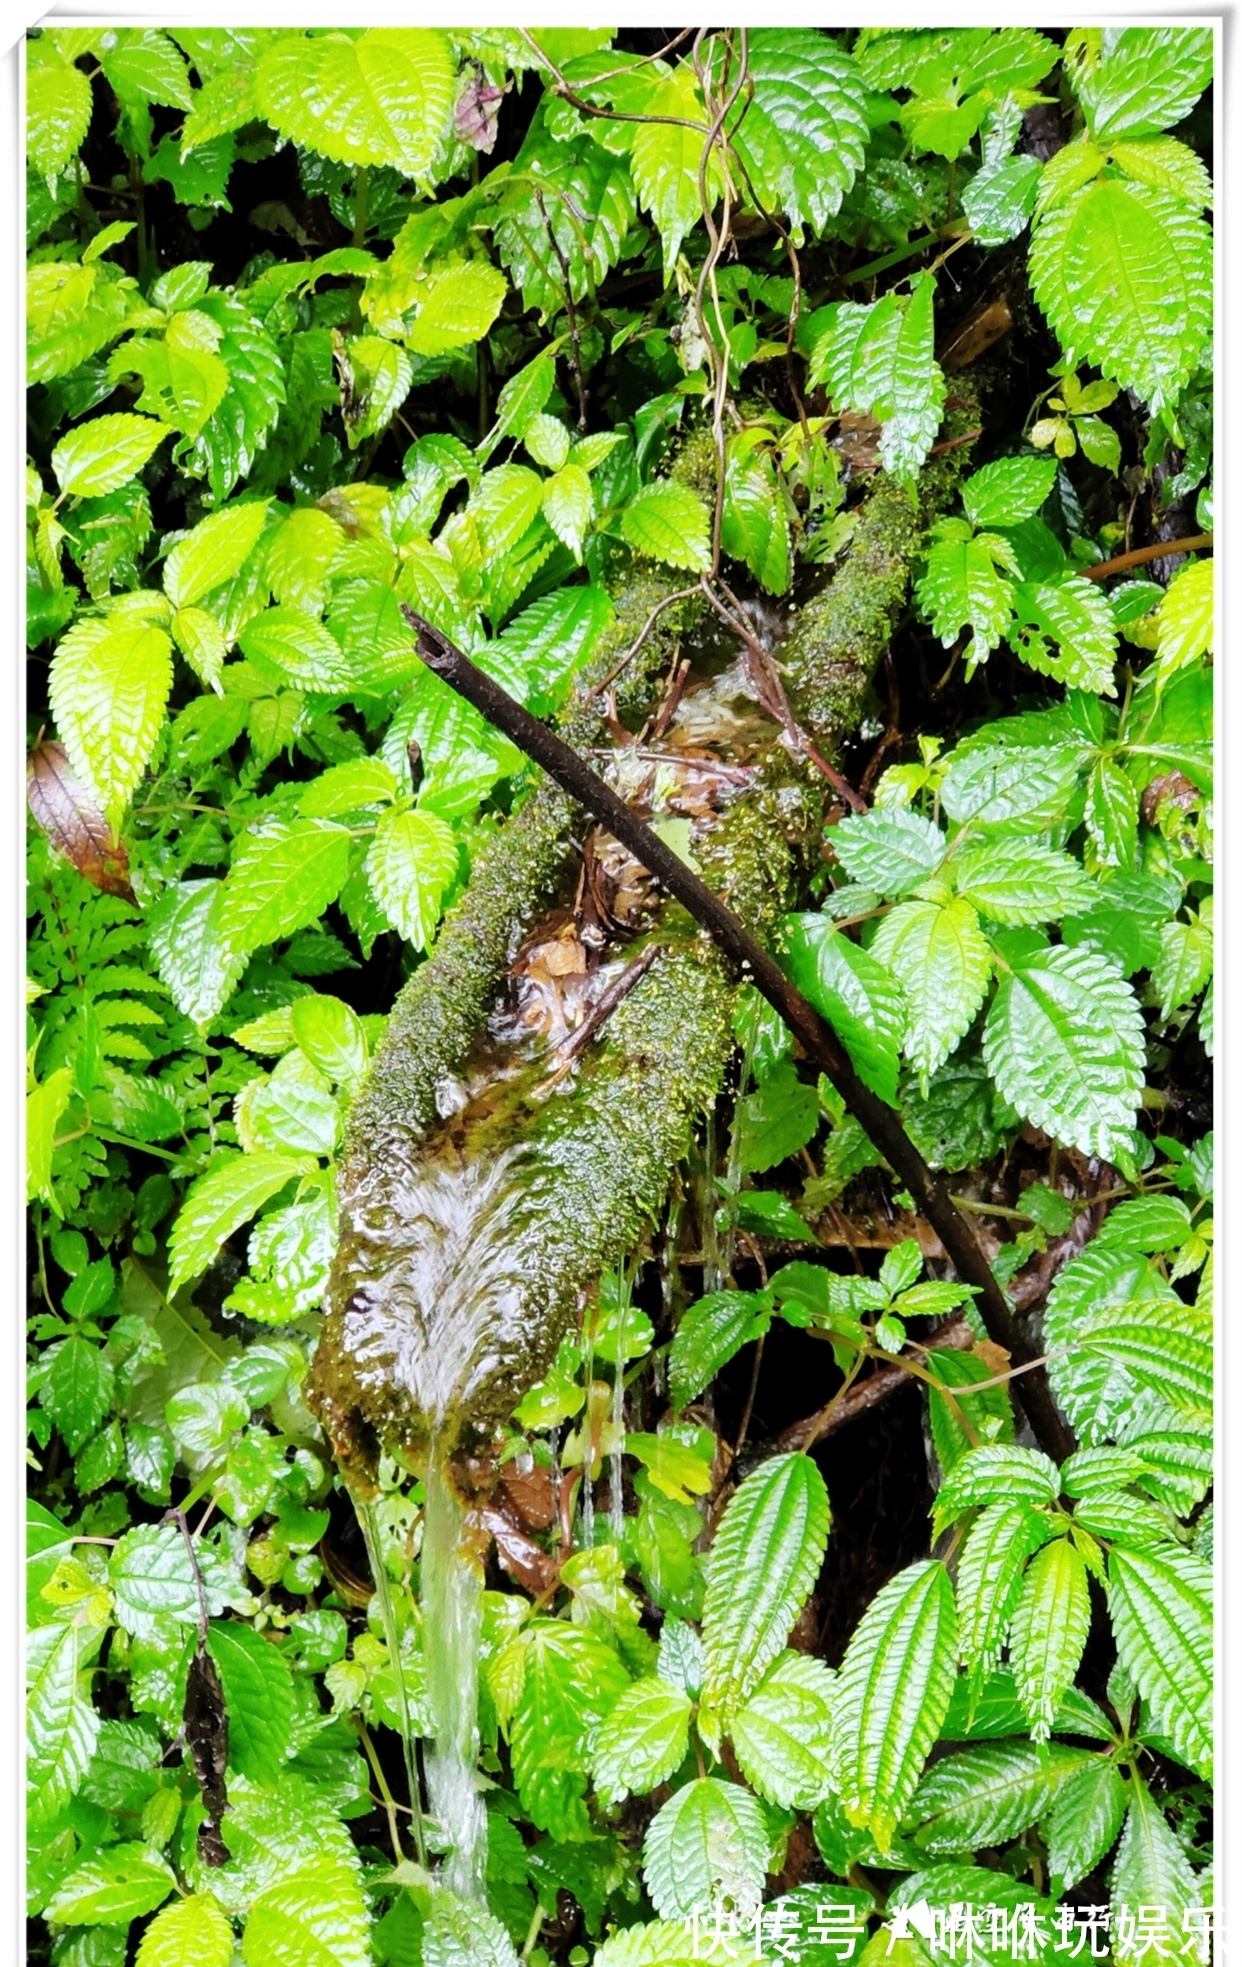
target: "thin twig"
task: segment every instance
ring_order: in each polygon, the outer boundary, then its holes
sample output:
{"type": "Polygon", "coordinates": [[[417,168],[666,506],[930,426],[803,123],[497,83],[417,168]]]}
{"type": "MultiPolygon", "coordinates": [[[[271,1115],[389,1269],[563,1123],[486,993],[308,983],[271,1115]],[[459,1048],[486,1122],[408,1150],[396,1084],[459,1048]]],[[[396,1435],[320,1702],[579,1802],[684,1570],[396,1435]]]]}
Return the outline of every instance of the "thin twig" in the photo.
{"type": "Polygon", "coordinates": [[[1208,551],[1213,549],[1214,534],[1210,532],[1132,550],[1082,570],[1084,577],[1097,581],[1139,565],[1158,559],[1195,551],[1208,551]]]}
{"type": "Polygon", "coordinates": [[[573,298],[570,267],[548,215],[541,188],[537,184],[533,186],[535,198],[548,238],[562,274],[571,351],[571,366],[573,370],[578,404],[577,428],[580,435],[585,435],[587,428],[587,397],[581,362],[580,332],[577,312],[573,298]]]}
{"type": "Polygon", "coordinates": [[[554,1071],[535,1091],[535,1096],[547,1093],[563,1078],[577,1058],[629,994],[661,953],[661,945],[652,942],[613,981],[600,997],[584,1020],[555,1051],[558,1062],[554,1071]]]}
{"type": "Polygon", "coordinates": [[[653,630],[658,619],[665,610],[676,603],[690,598],[699,592],[699,584],[695,583],[664,598],[651,611],[640,633],[611,671],[586,691],[588,699],[596,697],[610,687],[631,663],[653,630]]]}

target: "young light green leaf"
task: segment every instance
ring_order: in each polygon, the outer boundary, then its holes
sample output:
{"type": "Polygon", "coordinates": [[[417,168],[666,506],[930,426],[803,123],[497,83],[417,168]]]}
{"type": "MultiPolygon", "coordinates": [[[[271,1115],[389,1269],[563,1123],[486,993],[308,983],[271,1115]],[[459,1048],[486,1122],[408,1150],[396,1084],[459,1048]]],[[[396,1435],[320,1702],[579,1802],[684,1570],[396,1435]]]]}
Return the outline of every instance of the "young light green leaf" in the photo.
{"type": "Polygon", "coordinates": [[[1125,1147],[1142,1091],[1145,1060],[1144,1030],[1140,1010],[1131,988],[1104,959],[1089,950],[1058,947],[1038,952],[1002,978],[984,1030],[984,1058],[1002,1094],[1018,1112],[1065,1143],[1106,1157],[1125,1147]]]}
{"type": "Polygon", "coordinates": [[[1188,1551],[1177,1549],[1124,1550],[1115,1547],[1109,1558],[1109,1609],[1119,1657],[1149,1705],[1156,1726],[1189,1767],[1210,1780],[1213,1750],[1213,1638],[1210,1566],[1188,1551]]]}
{"type": "Polygon", "coordinates": [[[916,593],[920,609],[945,647],[951,644],[965,626],[973,632],[968,654],[973,663],[983,662],[1007,633],[1014,611],[1014,588],[999,572],[991,535],[969,539],[947,538],[936,541],[929,550],[926,570],[918,583],[916,593]]]}
{"type": "Polygon", "coordinates": [[[788,1652],[781,1654],[731,1720],[729,1730],[739,1768],[749,1783],[769,1801],[789,1809],[808,1810],[815,1808],[830,1791],[831,1706],[835,1676],[822,1661],[803,1654],[788,1652]]]}
{"type": "Polygon", "coordinates": [[[969,849],[953,859],[952,868],[958,893],[983,915],[1000,924],[1017,925],[1055,921],[1089,907],[1098,892],[1073,856],[1036,842],[1007,842],[1002,857],[991,846],[969,849]]]}
{"type": "Polygon", "coordinates": [[[763,1962],[754,1946],[744,1938],[735,1938],[724,1934],[718,1939],[704,1928],[703,1922],[657,1920],[623,1928],[614,1933],[594,1954],[594,1967],[696,1967],[703,1961],[710,1967],[763,1967],[763,1962]]]}
{"type": "Polygon", "coordinates": [[[1052,1540],[1033,1557],[1025,1575],[1010,1629],[1010,1652],[1019,1699],[1035,1742],[1047,1742],[1058,1708],[1077,1671],[1090,1625],[1090,1601],[1084,1560],[1067,1537],[1052,1540]]]}
{"type": "Polygon", "coordinates": [[[49,698],[57,727],[76,775],[95,793],[100,807],[115,828],[150,759],[163,721],[172,681],[171,643],[163,629],[141,619],[122,616],[82,619],[63,636],[50,670],[49,698]]]}
{"type": "Polygon", "coordinates": [[[228,1967],[234,1956],[234,1940],[231,1926],[214,1897],[208,1892],[181,1899],[160,1911],[143,1933],[138,1949],[136,1967],[228,1967]]]}
{"type": "Polygon", "coordinates": [[[247,964],[247,954],[234,948],[226,939],[220,924],[224,882],[212,879],[169,884],[148,915],[148,934],[157,969],[179,1010],[196,1024],[205,1025],[220,1011],[247,964]]]}
{"type": "Polygon", "coordinates": [[[1015,585],[1016,621],[1013,639],[1025,662],[1042,673],[1051,675],[1068,687],[1110,696],[1117,694],[1113,674],[1118,635],[1109,601],[1097,583],[1072,575],[1055,582],[1025,582],[1015,585]]]}
{"type": "Polygon", "coordinates": [[[766,1331],[771,1315],[771,1300],[763,1293],[722,1291],[708,1294],[687,1307],[675,1330],[668,1361],[670,1399],[679,1410],[698,1396],[730,1359],[745,1345],[766,1331]]]}
{"type": "Polygon", "coordinates": [[[294,1717],[294,1691],[289,1669],[279,1652],[253,1627],[241,1621],[215,1621],[208,1630],[208,1650],[219,1672],[228,1720],[228,1750],[230,1766],[239,1774],[264,1785],[278,1786],[287,1760],[294,1717]]]}
{"type": "Polygon", "coordinates": [[[1084,64],[1074,77],[1074,87],[1093,138],[1100,142],[1158,132],[1184,120],[1212,77],[1212,37],[1210,28],[1178,25],[1169,27],[1126,26],[1108,33],[1098,57],[1084,64]]]}
{"type": "Polygon", "coordinates": [[[1038,512],[1045,502],[1055,481],[1057,469],[1056,460],[1023,455],[997,460],[971,475],[962,484],[962,502],[968,517],[974,527],[1013,526],[1038,512]]]}
{"type": "Polygon", "coordinates": [[[217,619],[207,611],[196,607],[187,607],[178,610],[171,618],[170,629],[174,643],[201,681],[211,689],[218,690],[221,672],[228,653],[228,642],[217,619]]]}
{"type": "Polygon", "coordinates": [[[1057,1792],[1048,1817],[1049,1895],[1058,1898],[1096,1868],[1114,1843],[1126,1812],[1126,1787],[1114,1763],[1109,1756],[1092,1755],[1068,1776],[1057,1792]]]}
{"type": "Polygon", "coordinates": [[[830,833],[832,852],[854,882],[885,896],[899,896],[929,877],[942,861],[946,843],[942,831],[929,819],[907,807],[876,808],[865,814],[848,814],[830,833]]]}
{"type": "Polygon", "coordinates": [[[53,1200],[51,1171],[58,1127],[73,1094],[73,1076],[69,1068],[61,1066],[51,1073],[27,1095],[25,1107],[26,1157],[26,1189],[28,1202],[38,1196],[51,1204],[53,1200]]]}
{"type": "Polygon", "coordinates": [[[648,1827],[643,1848],[643,1871],[648,1894],[662,1919],[705,1912],[725,1899],[746,1918],[758,1909],[771,1841],[761,1803],[740,1785],[704,1776],[678,1790],[659,1810],[648,1827]]]}
{"type": "Polygon", "coordinates": [[[221,1244],[294,1177],[310,1171],[314,1164],[306,1155],[264,1151],[234,1157],[210,1170],[192,1185],[174,1225],[170,1241],[170,1296],[184,1283],[201,1274],[213,1260],[221,1244]]]}
{"type": "MultiPolygon", "coordinates": [[[[634,186],[662,238],[666,286],[673,275],[684,236],[702,215],[699,183],[707,122],[697,79],[692,64],[679,64],[655,85],[642,107],[647,116],[674,120],[639,123],[630,153],[634,186]]],[[[708,157],[706,180],[709,198],[714,202],[720,191],[720,165],[714,145],[708,157]]]]}
{"type": "Polygon", "coordinates": [[[148,1845],[139,1841],[114,1844],[80,1863],[62,1880],[45,1909],[47,1917],[65,1926],[125,1926],[162,1904],[176,1886],[174,1875],[166,1861],[148,1845]]]}
{"type": "Polygon", "coordinates": [[[1205,558],[1180,569],[1167,590],[1158,613],[1157,679],[1162,687],[1172,675],[1214,648],[1214,564],[1205,558]]]}
{"type": "Polygon", "coordinates": [[[672,1775],[686,1755],[691,1704],[684,1692],[667,1684],[662,1678],[651,1676],[630,1686],[597,1732],[592,1753],[592,1770],[596,1790],[604,1804],[620,1802],[628,1793],[645,1794],[672,1775]]]}
{"type": "Polygon", "coordinates": [[[1187,145],[1172,137],[1155,136],[1134,140],[1121,140],[1109,144],[1110,158],[1129,176],[1179,198],[1197,211],[1212,203],[1213,189],[1210,176],[1200,157],[1187,145]]]}
{"type": "Polygon", "coordinates": [[[313,1860],[292,1871],[257,1896],[251,1906],[240,1946],[247,1967],[317,1967],[368,1967],[372,1957],[369,1941],[371,1922],[357,1873],[328,1857],[313,1860]]]}
{"type": "Polygon", "coordinates": [[[76,426],[61,439],[52,452],[51,464],[62,493],[81,497],[96,496],[118,490],[135,476],[170,431],[169,425],[150,417],[127,413],[113,413],[76,426]]]}
{"type": "Polygon", "coordinates": [[[1158,1907],[1170,1933],[1184,1931],[1183,1916],[1186,1909],[1201,1904],[1200,1888],[1184,1848],[1141,1776],[1135,1773],[1128,1782],[1129,1808],[1109,1883],[1118,1930],[1111,1949],[1119,1967],[1138,1967],[1144,1955],[1138,1944],[1145,1909],[1158,1907]]]}
{"type": "Polygon", "coordinates": [[[240,633],[237,640],[245,656],[265,678],[278,685],[341,695],[349,694],[362,679],[338,639],[322,624],[297,607],[270,607],[253,616],[240,633]]]}
{"type": "Polygon", "coordinates": [[[1101,1759],[1087,1751],[1055,1745],[1045,1751],[1032,1742],[1016,1740],[970,1748],[939,1761],[921,1781],[906,1816],[905,1829],[917,1845],[933,1856],[972,1854],[981,1847],[999,1845],[1033,1826],[1087,1762],[1096,1763],[1101,1759]]]}
{"type": "Polygon", "coordinates": [[[543,511],[552,530],[580,563],[584,538],[594,515],[594,496],[589,477],[580,465],[569,463],[552,475],[546,483],[543,495],[543,511]]]}
{"type": "Polygon", "coordinates": [[[166,559],[164,571],[164,588],[175,609],[186,608],[239,573],[253,551],[264,526],[270,500],[245,501],[207,517],[176,543],[166,559]]]}
{"type": "Polygon", "coordinates": [[[746,1478],[729,1502],[716,1533],[709,1558],[707,1591],[702,1624],[704,1651],[703,1705],[727,1720],[783,1647],[795,1619],[819,1572],[828,1535],[831,1510],[822,1477],[814,1461],[797,1453],[773,1457],[746,1478]]]}
{"type": "Polygon", "coordinates": [[[333,996],[317,994],[296,1000],[290,1008],[291,1027],[296,1043],[312,1064],[335,1083],[350,1087],[355,1086],[367,1067],[368,1049],[363,1026],[352,1008],[333,996]]]}
{"type": "Polygon", "coordinates": [[[219,933],[228,947],[247,952],[288,936],[314,922],[339,893],[349,872],[350,835],[346,829],[327,822],[303,819],[272,826],[267,832],[247,832],[235,853],[219,906],[219,933]]]}
{"type": "Polygon", "coordinates": [[[900,986],[880,961],[840,932],[826,916],[808,913],[785,918],[787,968],[795,983],[837,1030],[859,1075],[872,1090],[891,1104],[896,1100],[898,1051],[906,1026],[906,1009],[900,986]]]}
{"type": "Polygon", "coordinates": [[[263,114],[280,135],[345,164],[390,166],[415,179],[425,181],[447,138],[454,91],[452,62],[445,34],[433,28],[366,28],[358,38],[341,34],[283,36],[259,58],[254,89],[263,114]]]}
{"type": "Polygon", "coordinates": [[[791,577],[790,527],[785,497],[770,459],[753,451],[740,454],[728,455],[721,539],[724,552],[744,562],[767,592],[778,595],[787,592],[791,577]]]}
{"type": "Polygon", "coordinates": [[[79,1668],[80,1629],[73,1624],[30,1634],[31,1666],[26,1709],[26,1785],[31,1828],[50,1822],[67,1805],[87,1772],[99,1733],[99,1719],[80,1681],[79,1668]]]}
{"type": "Polygon", "coordinates": [[[1087,782],[1084,819],[1101,866],[1128,869],[1133,866],[1137,841],[1139,795],[1133,781],[1121,765],[1113,759],[1102,757],[1094,763],[1087,782]]]}
{"type": "Polygon", "coordinates": [[[981,1003],[991,975],[992,955],[970,897],[940,902],[928,900],[906,900],[880,923],[871,952],[897,979],[905,998],[907,1017],[904,1053],[919,1074],[927,1077],[941,1066],[971,1025],[981,1003]]]}
{"type": "MultiPolygon", "coordinates": [[[[509,287],[502,273],[484,259],[473,259],[431,268],[417,284],[412,322],[402,331],[406,345],[416,354],[432,358],[477,343],[489,332],[503,304],[509,287]]],[[[398,408],[409,388],[408,372],[392,409],[398,408]]]]}
{"type": "Polygon", "coordinates": [[[825,380],[836,407],[876,417],[883,425],[879,449],[880,460],[899,482],[911,483],[923,463],[939,429],[945,393],[944,375],[934,359],[933,302],[935,279],[929,272],[915,275],[909,297],[902,301],[893,291],[867,306],[844,303],[830,332],[815,348],[811,370],[812,380],[825,380]]]}
{"type": "Polygon", "coordinates": [[[699,499],[687,486],[659,480],[638,490],[621,514],[621,530],[625,540],[639,552],[671,566],[704,571],[710,566],[709,516],[699,499]]]}
{"type": "Polygon", "coordinates": [[[457,844],[450,826],[433,814],[411,811],[383,816],[366,860],[370,885],[389,924],[417,949],[427,948],[432,939],[446,893],[456,875],[458,864],[457,844]]]}
{"type": "Polygon", "coordinates": [[[86,74],[64,58],[45,34],[40,40],[29,44],[26,80],[26,142],[29,164],[48,177],[63,171],[79,149],[87,133],[92,109],[92,90],[86,74]]]}
{"type": "Polygon", "coordinates": [[[953,1588],[943,1564],[930,1560],[906,1567],[875,1596],[850,1640],[834,1691],[831,1776],[849,1822],[870,1832],[881,1852],[886,1852],[915,1792],[928,1752],[938,1736],[952,1690],[958,1644],[953,1588]]]}
{"type": "Polygon", "coordinates": [[[1035,208],[1041,173],[1039,159],[1028,156],[1006,158],[994,164],[985,164],[964,187],[961,206],[975,238],[983,245],[999,245],[1017,236],[1029,221],[1035,208]]]}

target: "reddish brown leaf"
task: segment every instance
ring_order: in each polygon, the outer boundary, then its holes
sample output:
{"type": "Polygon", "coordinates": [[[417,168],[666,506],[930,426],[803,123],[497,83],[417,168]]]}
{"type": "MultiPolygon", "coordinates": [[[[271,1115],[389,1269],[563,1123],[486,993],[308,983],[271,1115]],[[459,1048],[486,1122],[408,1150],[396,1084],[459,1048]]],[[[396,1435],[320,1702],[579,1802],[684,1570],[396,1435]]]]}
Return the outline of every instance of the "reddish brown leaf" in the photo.
{"type": "Polygon", "coordinates": [[[467,81],[456,103],[454,113],[454,130],[459,139],[486,154],[490,154],[496,142],[500,104],[513,83],[509,80],[501,87],[486,82],[481,67],[472,63],[475,72],[467,81]]]}
{"type": "Polygon", "coordinates": [[[27,798],[30,811],[54,847],[89,882],[103,892],[135,900],[129,878],[127,852],[122,842],[114,835],[90,793],[84,789],[71,770],[64,748],[57,742],[44,739],[36,746],[27,764],[27,798]]]}

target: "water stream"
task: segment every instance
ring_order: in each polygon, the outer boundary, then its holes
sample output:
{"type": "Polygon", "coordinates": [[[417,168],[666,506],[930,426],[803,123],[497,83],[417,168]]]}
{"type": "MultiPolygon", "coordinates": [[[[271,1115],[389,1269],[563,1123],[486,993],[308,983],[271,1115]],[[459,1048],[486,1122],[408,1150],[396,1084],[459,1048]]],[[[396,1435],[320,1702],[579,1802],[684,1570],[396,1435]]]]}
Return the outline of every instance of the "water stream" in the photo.
{"type": "Polygon", "coordinates": [[[476,1778],[480,1741],[478,1725],[478,1673],[484,1580],[482,1568],[470,1544],[466,1509],[453,1488],[442,1460],[433,1450],[426,1479],[427,1494],[421,1551],[422,1598],[429,1698],[435,1736],[427,1765],[429,1807],[450,1847],[441,1875],[443,1882],[462,1897],[486,1904],[484,1881],[487,1846],[487,1816],[476,1778]]]}

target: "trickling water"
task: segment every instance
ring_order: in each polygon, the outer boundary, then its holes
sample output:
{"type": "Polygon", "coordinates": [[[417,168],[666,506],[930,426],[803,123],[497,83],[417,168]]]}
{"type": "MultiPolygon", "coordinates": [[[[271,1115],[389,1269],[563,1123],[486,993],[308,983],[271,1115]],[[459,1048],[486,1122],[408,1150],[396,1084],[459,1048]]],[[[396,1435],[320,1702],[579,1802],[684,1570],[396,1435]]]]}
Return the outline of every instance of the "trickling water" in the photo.
{"type": "Polygon", "coordinates": [[[619,1347],[614,1376],[611,1420],[613,1441],[609,1459],[609,1532],[612,1543],[620,1545],[624,1530],[623,1493],[624,1378],[623,1347],[619,1347]]]}
{"type": "Polygon", "coordinates": [[[389,1659],[394,1671],[401,1725],[401,1737],[410,1802],[414,1840],[419,1862],[426,1866],[426,1849],[417,1763],[408,1707],[406,1686],[401,1664],[400,1641],[388,1572],[383,1558],[382,1535],[375,1503],[353,1496],[354,1506],[362,1532],[377,1596],[389,1659]]]}
{"type": "Polygon", "coordinates": [[[433,1451],[426,1480],[427,1497],[421,1553],[422,1598],[429,1697],[435,1740],[427,1766],[429,1805],[451,1847],[442,1872],[443,1882],[459,1895],[484,1905],[488,1818],[476,1779],[480,1740],[478,1726],[478,1671],[484,1579],[482,1569],[468,1542],[466,1511],[448,1481],[440,1458],[433,1451]]]}

